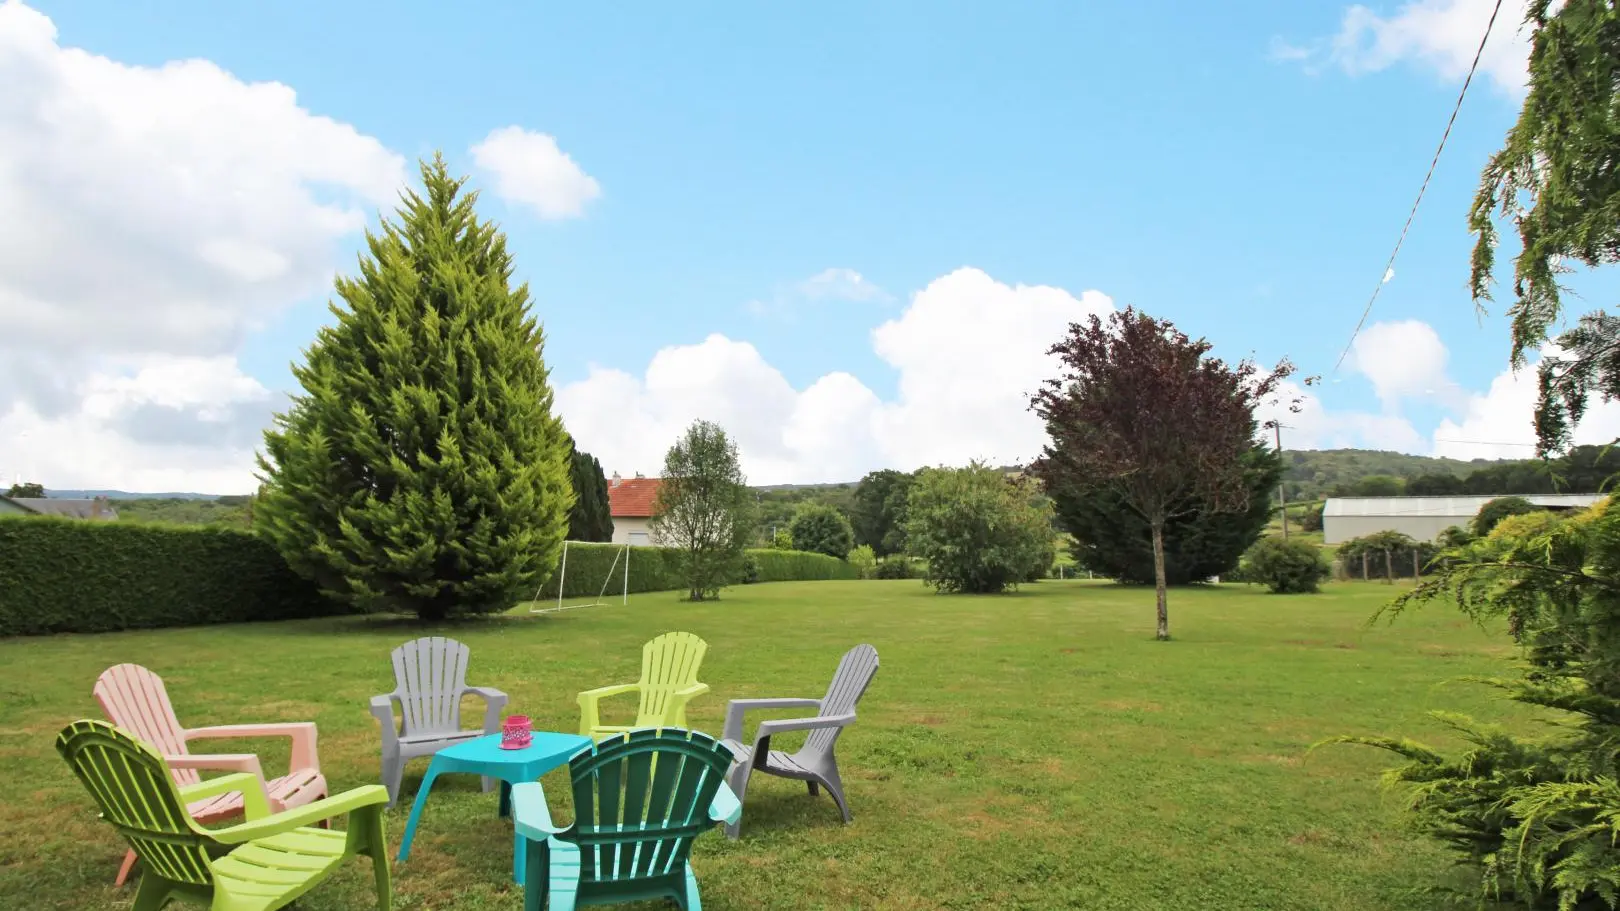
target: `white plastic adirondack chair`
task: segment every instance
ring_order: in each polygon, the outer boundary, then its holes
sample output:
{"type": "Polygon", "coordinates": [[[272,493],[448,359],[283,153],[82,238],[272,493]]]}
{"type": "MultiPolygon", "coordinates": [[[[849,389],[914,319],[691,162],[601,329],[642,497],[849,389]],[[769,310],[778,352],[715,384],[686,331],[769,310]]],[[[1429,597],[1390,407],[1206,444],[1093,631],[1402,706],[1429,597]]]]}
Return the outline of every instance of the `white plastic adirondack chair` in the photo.
{"type": "MultiPolygon", "coordinates": [[[[273,812],[305,805],[327,796],[328,785],[319,769],[314,722],[225,725],[186,729],[180,725],[160,676],[137,664],[122,664],[106,669],[97,680],[92,693],[111,723],[152,746],[167,763],[184,799],[189,789],[202,783],[198,770],[250,773],[258,778],[264,797],[273,812]],[[256,754],[195,754],[189,751],[189,741],[204,739],[263,737],[284,735],[292,740],[289,774],[266,780],[256,754]]],[[[244,796],[238,791],[188,802],[187,809],[199,823],[214,822],[244,814],[244,796]]],[[[127,854],[115,881],[119,886],[127,879],[137,857],[133,851],[127,854]]]]}
{"type": "MultiPolygon", "coordinates": [[[[492,688],[467,686],[465,680],[470,648],[456,640],[440,637],[425,637],[402,644],[391,653],[397,688],[392,693],[371,698],[371,712],[381,724],[381,758],[382,782],[388,790],[390,807],[397,801],[405,763],[412,758],[427,756],[453,744],[501,731],[501,713],[508,700],[507,694],[492,688]],[[460,712],[463,696],[471,694],[483,699],[486,705],[482,730],[462,730],[460,712]],[[394,708],[396,701],[400,709],[397,729],[394,708]]],[[[493,779],[483,778],[483,790],[488,791],[495,787],[493,779]]]]}
{"type": "MultiPolygon", "coordinates": [[[[736,760],[728,773],[726,781],[741,802],[744,798],[751,771],[807,782],[810,796],[817,796],[819,786],[825,786],[837,804],[846,824],[852,819],[837,766],[834,747],[843,729],[856,721],[856,706],[880,666],[876,649],[867,643],[855,647],[843,656],[823,699],[792,698],[731,700],[728,705],[722,743],[732,750],[736,760]],[[744,714],[750,709],[812,708],[817,711],[814,717],[763,721],[758,727],[751,747],[743,743],[744,714]],[[793,754],[769,749],[772,735],[796,731],[811,731],[802,748],[793,754]]],[[[727,837],[734,839],[740,834],[740,818],[726,826],[727,837]]]]}

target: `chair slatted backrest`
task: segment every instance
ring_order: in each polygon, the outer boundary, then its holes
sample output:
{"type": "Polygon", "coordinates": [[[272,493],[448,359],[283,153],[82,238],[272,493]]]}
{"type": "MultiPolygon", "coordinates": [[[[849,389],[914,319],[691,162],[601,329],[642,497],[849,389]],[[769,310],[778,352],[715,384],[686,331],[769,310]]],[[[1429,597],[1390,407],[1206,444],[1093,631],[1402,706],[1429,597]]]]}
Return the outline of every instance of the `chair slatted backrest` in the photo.
{"type": "MultiPolygon", "coordinates": [[[[158,675],[143,666],[127,663],[110,667],[98,677],[93,690],[94,697],[112,723],[147,743],[161,755],[185,755],[189,753],[183,728],[176,716],[162,680],[158,675]]],[[[196,770],[179,769],[171,771],[175,781],[182,786],[196,783],[201,780],[196,770]]]]}
{"type": "Polygon", "coordinates": [[[55,747],[88,790],[104,818],[113,825],[148,869],[167,879],[202,886],[212,885],[213,876],[209,861],[211,840],[195,827],[163,760],[153,749],[126,732],[99,720],[81,720],[68,725],[58,736],[55,747]]]}
{"type": "Polygon", "coordinates": [[[460,708],[470,650],[466,645],[456,640],[442,637],[424,637],[402,644],[391,653],[396,679],[396,694],[401,705],[403,732],[407,734],[449,733],[460,730],[460,708]]]}
{"type": "Polygon", "coordinates": [[[567,838],[579,846],[583,882],[631,884],[637,881],[683,875],[694,838],[715,825],[708,810],[734,758],[730,750],[705,734],[675,728],[641,729],[610,737],[570,762],[576,823],[567,838]]]}
{"type": "Polygon", "coordinates": [[[640,701],[637,725],[651,725],[662,721],[674,691],[697,683],[700,667],[707,648],[706,642],[695,634],[680,632],[671,632],[656,637],[645,644],[643,650],[643,664],[640,682],[640,701]]]}
{"type": "MultiPolygon", "coordinates": [[[[861,644],[846,652],[839,664],[822,703],[819,714],[825,716],[841,715],[854,712],[858,702],[868,687],[879,667],[878,652],[870,644],[861,644]]],[[[842,730],[842,728],[812,730],[805,742],[804,750],[824,753],[831,750],[842,730]]]]}

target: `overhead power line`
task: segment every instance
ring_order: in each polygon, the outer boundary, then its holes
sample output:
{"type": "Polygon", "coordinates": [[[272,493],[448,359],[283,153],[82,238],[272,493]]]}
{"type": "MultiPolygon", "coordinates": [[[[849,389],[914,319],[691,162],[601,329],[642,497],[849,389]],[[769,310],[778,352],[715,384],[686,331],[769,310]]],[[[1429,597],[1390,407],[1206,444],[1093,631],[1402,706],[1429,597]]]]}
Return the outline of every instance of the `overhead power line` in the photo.
{"type": "Polygon", "coordinates": [[[1334,367],[1335,374],[1347,356],[1365,323],[1384,284],[1391,279],[1395,261],[1414,220],[1420,204],[1433,175],[1476,71],[1502,5],[1502,0],[1496,0],[1492,13],[1446,126],[1408,216],[1378,282],[1375,286],[1350,338],[1334,367]]]}

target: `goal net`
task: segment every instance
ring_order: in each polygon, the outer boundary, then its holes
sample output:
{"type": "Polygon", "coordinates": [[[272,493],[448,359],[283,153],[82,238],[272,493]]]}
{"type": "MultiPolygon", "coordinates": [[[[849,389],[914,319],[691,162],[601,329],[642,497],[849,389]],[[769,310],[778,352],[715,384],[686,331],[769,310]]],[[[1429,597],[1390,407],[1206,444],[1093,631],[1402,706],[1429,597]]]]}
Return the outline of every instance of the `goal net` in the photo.
{"type": "Polygon", "coordinates": [[[627,605],[629,564],[631,544],[614,544],[614,559],[601,579],[590,578],[591,574],[584,567],[576,565],[573,578],[574,591],[586,593],[568,597],[570,581],[569,549],[572,542],[565,540],[557,579],[558,595],[555,605],[539,606],[540,588],[536,592],[530,614],[540,614],[585,607],[606,605],[615,599],[627,605]]]}

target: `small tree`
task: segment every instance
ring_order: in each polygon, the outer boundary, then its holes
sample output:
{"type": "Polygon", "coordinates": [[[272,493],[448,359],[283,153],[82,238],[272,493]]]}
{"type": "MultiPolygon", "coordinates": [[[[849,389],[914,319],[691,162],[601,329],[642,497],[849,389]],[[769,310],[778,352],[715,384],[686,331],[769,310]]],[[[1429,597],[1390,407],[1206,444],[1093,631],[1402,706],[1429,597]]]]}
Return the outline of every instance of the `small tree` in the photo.
{"type": "Polygon", "coordinates": [[[870,545],[878,557],[904,552],[905,546],[906,506],[911,485],[915,482],[915,474],[886,469],[870,473],[861,479],[854,492],[851,520],[855,544],[870,545]]]}
{"type": "Polygon", "coordinates": [[[1009,481],[1002,472],[976,462],[967,467],[954,469],[925,469],[910,490],[906,533],[909,552],[928,561],[926,581],[940,592],[998,593],[1038,573],[1043,559],[1050,565],[1056,540],[1051,503],[1036,494],[1027,481],[1009,481]]]}
{"type": "Polygon", "coordinates": [[[25,483],[14,483],[10,488],[7,496],[14,498],[46,498],[45,489],[42,484],[31,482],[25,483]]]}
{"type": "Polygon", "coordinates": [[[591,454],[575,449],[570,441],[570,479],[576,498],[569,515],[568,536],[570,540],[589,542],[608,542],[612,540],[613,528],[607,481],[599,461],[591,454]]]}
{"type": "Polygon", "coordinates": [[[876,568],[877,558],[872,548],[868,545],[860,545],[849,552],[847,559],[850,565],[854,568],[861,579],[869,579],[873,577],[876,568]]]}
{"type": "Polygon", "coordinates": [[[1243,567],[1246,580],[1265,584],[1270,592],[1279,594],[1316,593],[1331,573],[1331,569],[1317,546],[1297,539],[1263,538],[1254,545],[1244,558],[1243,567]]]}
{"type": "Polygon", "coordinates": [[[777,528],[771,537],[770,546],[772,549],[783,550],[792,550],[794,547],[792,535],[788,528],[777,528]]]}
{"type": "Polygon", "coordinates": [[[1164,530],[1170,520],[1201,507],[1213,512],[1240,511],[1252,505],[1242,458],[1255,444],[1258,429],[1253,409],[1274,394],[1278,383],[1293,372],[1286,360],[1264,376],[1249,360],[1232,366],[1207,355],[1212,346],[1206,340],[1192,340],[1169,323],[1129,309],[1071,325],[1067,336],[1049,350],[1061,360],[1063,372],[1032,397],[1032,407],[1046,422],[1051,441],[1032,469],[1052,489],[1111,488],[1148,526],[1154,557],[1158,639],[1169,639],[1164,530]]]}
{"type": "Polygon", "coordinates": [[[1521,497],[1512,496],[1494,499],[1484,504],[1471,523],[1473,534],[1477,537],[1485,537],[1501,521],[1509,516],[1520,515],[1541,511],[1540,507],[1521,497]]]}
{"type": "Polygon", "coordinates": [[[793,549],[808,552],[819,553],[843,559],[847,556],[854,545],[850,522],[836,508],[822,503],[806,502],[797,507],[789,529],[793,549]]]}
{"type": "Polygon", "coordinates": [[[1306,508],[1301,517],[1299,527],[1302,532],[1322,532],[1324,527],[1324,504],[1315,504],[1306,508]]]}
{"type": "Polygon", "coordinates": [[[475,215],[476,193],[462,193],[464,181],[450,176],[442,157],[420,168],[426,196],[407,190],[395,219],[385,219],[379,234],[369,232],[357,278],[338,277],[334,324],[323,329],[294,374],[305,391],[265,434],[265,454],[258,458],[265,490],[254,511],[254,523],[298,573],[314,580],[326,595],[362,611],[397,610],[432,620],[458,614],[503,611],[550,576],[558,565],[572,500],[566,434],[553,410],[541,330],[530,310],[527,286],[510,287],[513,263],[500,231],[475,215]]]}
{"type": "Polygon", "coordinates": [[[693,602],[717,598],[721,587],[742,576],[745,548],[753,532],[752,515],[754,500],[742,473],[736,447],[721,427],[709,421],[696,421],[668,451],[650,525],[654,536],[662,544],[680,551],[679,565],[693,602]]]}

